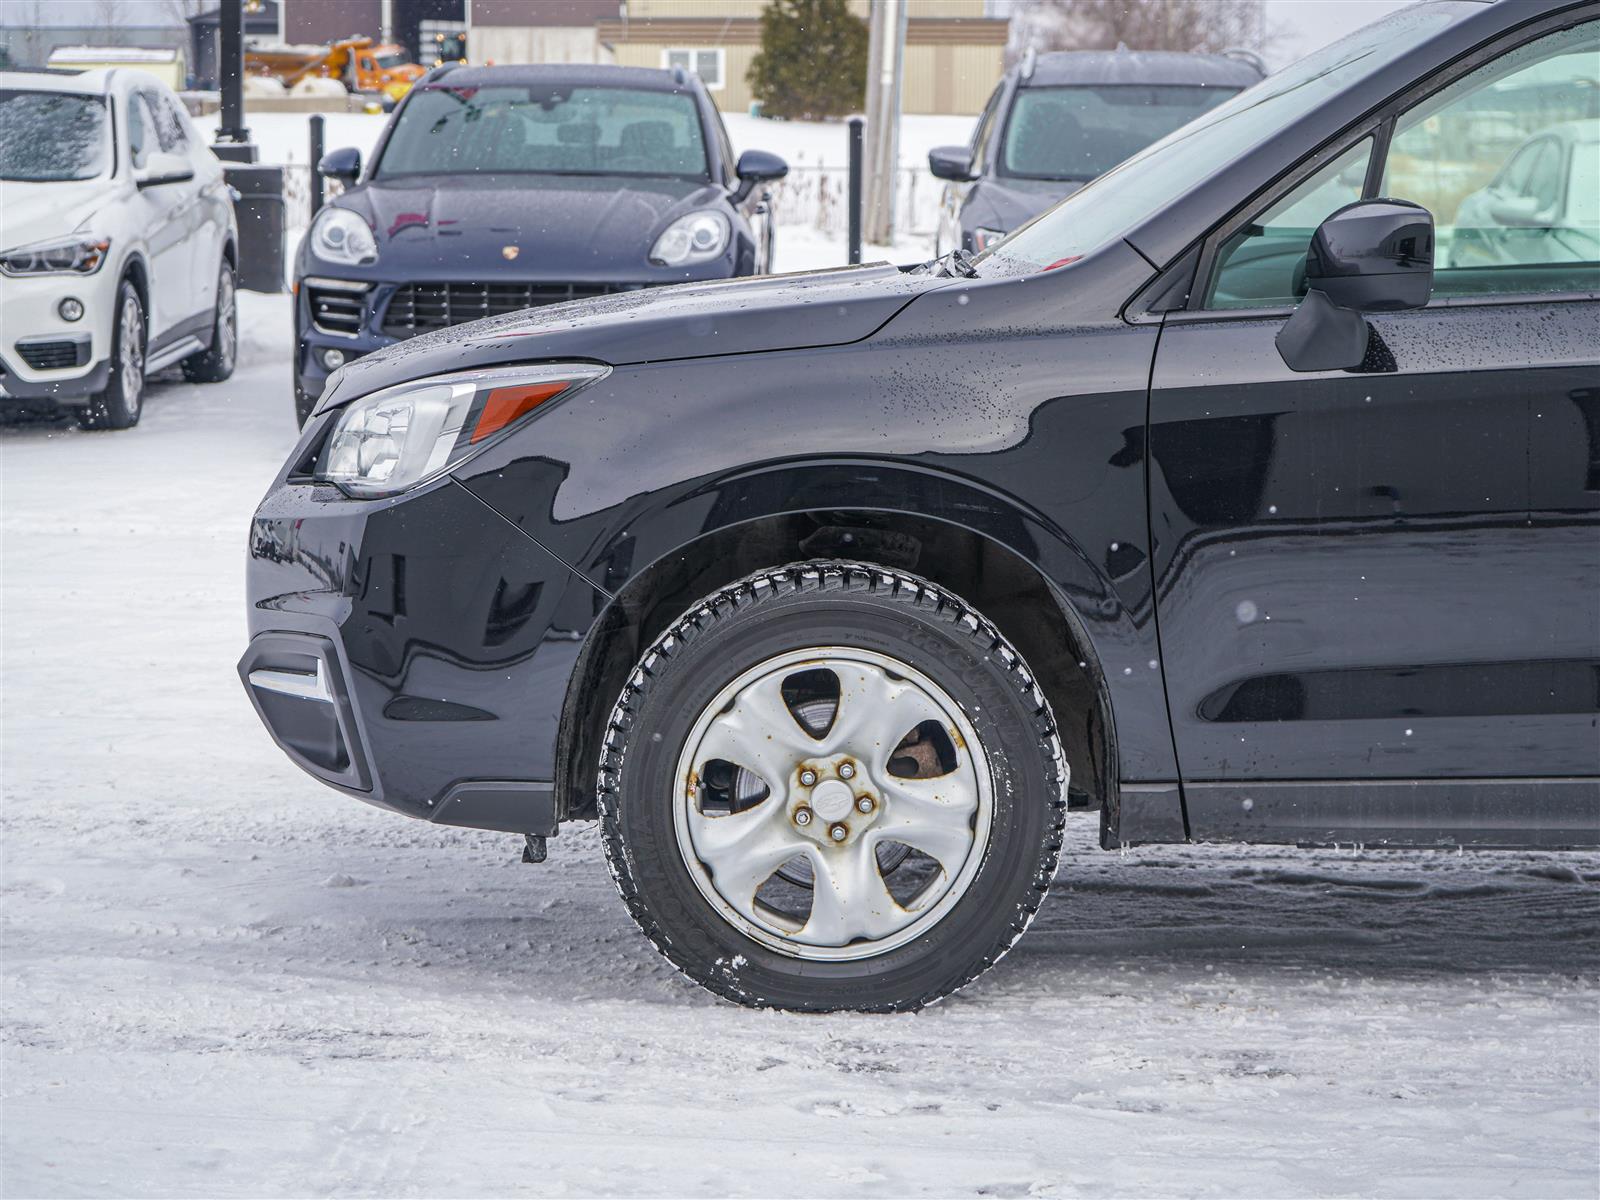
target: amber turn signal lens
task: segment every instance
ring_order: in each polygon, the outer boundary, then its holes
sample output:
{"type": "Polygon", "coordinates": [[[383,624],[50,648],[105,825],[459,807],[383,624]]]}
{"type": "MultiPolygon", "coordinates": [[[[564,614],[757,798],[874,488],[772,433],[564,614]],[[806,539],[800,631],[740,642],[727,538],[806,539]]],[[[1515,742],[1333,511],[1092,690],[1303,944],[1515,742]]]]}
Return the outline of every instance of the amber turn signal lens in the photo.
{"type": "Polygon", "coordinates": [[[484,406],[469,440],[474,444],[498,432],[522,417],[545,401],[558,395],[570,386],[571,380],[496,388],[488,393],[484,406]]]}

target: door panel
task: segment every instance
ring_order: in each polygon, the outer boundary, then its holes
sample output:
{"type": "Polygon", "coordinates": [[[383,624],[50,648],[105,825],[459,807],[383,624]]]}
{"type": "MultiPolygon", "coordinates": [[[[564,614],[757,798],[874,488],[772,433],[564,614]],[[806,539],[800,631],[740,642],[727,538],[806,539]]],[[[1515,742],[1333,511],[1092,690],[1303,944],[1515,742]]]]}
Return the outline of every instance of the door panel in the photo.
{"type": "Polygon", "coordinates": [[[1600,775],[1600,741],[1595,730],[1600,552],[1589,445],[1577,431],[1593,408],[1600,308],[1590,303],[1432,307],[1371,320],[1380,337],[1361,371],[1296,374],[1286,369],[1272,344],[1282,318],[1169,321],[1158,350],[1151,401],[1151,518],[1163,659],[1180,772],[1190,781],[1386,779],[1600,775]]]}

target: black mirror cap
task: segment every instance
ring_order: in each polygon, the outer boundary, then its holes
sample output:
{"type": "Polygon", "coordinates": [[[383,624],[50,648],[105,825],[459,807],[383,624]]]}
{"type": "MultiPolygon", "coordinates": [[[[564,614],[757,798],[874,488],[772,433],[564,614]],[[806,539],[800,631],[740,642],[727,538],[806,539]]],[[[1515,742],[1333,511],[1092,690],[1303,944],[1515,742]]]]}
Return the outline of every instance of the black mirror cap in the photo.
{"type": "Polygon", "coordinates": [[[740,155],[736,165],[736,174],[743,181],[754,183],[773,181],[784,178],[788,172],[788,164],[784,159],[772,153],[760,150],[748,150],[740,155]]]}
{"type": "Polygon", "coordinates": [[[1408,201],[1382,198],[1355,202],[1336,210],[1319,225],[1311,241],[1306,264],[1307,290],[1322,291],[1334,305],[1358,312],[1388,312],[1424,307],[1431,296],[1435,242],[1433,217],[1425,207],[1408,201]]]}
{"type": "Polygon", "coordinates": [[[351,147],[344,147],[327,152],[318,163],[318,170],[321,175],[339,180],[347,184],[353,184],[359,177],[361,170],[361,155],[358,149],[351,147]]]}
{"type": "Polygon", "coordinates": [[[946,146],[934,148],[928,152],[929,170],[935,177],[955,182],[967,182],[974,178],[972,171],[972,156],[970,150],[963,146],[946,146]]]}

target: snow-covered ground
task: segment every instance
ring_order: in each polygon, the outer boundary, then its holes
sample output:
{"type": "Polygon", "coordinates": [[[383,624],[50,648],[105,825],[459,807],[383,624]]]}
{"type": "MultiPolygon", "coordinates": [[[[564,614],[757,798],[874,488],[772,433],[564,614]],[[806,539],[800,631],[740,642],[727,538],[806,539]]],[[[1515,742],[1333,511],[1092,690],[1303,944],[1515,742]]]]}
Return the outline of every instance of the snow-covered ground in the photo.
{"type": "Polygon", "coordinates": [[[958,997],[919,1015],[811,1017],[742,1011],[697,991],[653,953],[614,895],[591,827],[568,827],[543,866],[522,866],[514,837],[434,827],[373,811],[304,777],[267,741],[233,672],[245,640],[242,580],[248,514],[292,442],[287,298],[244,295],[242,365],[229,385],[156,384],[137,430],[94,435],[47,423],[0,429],[0,780],[0,1194],[7,1196],[556,1195],[1596,1196],[1600,1168],[1600,855],[1347,853],[1176,847],[1108,856],[1093,847],[1094,818],[1075,819],[1055,891],[1015,953],[958,997]]]}

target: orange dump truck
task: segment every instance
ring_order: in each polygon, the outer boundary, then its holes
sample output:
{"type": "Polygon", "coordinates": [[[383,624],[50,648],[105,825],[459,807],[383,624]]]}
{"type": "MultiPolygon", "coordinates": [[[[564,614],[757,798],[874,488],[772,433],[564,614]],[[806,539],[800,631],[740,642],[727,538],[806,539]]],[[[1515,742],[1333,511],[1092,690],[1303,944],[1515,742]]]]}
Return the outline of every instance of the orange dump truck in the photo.
{"type": "Polygon", "coordinates": [[[245,71],[250,74],[275,78],[288,89],[305,78],[325,78],[337,80],[351,92],[379,94],[397,101],[424,72],[423,67],[411,61],[405,48],[394,44],[374,45],[370,38],[350,38],[327,45],[307,46],[263,46],[247,49],[245,53],[245,71]]]}

